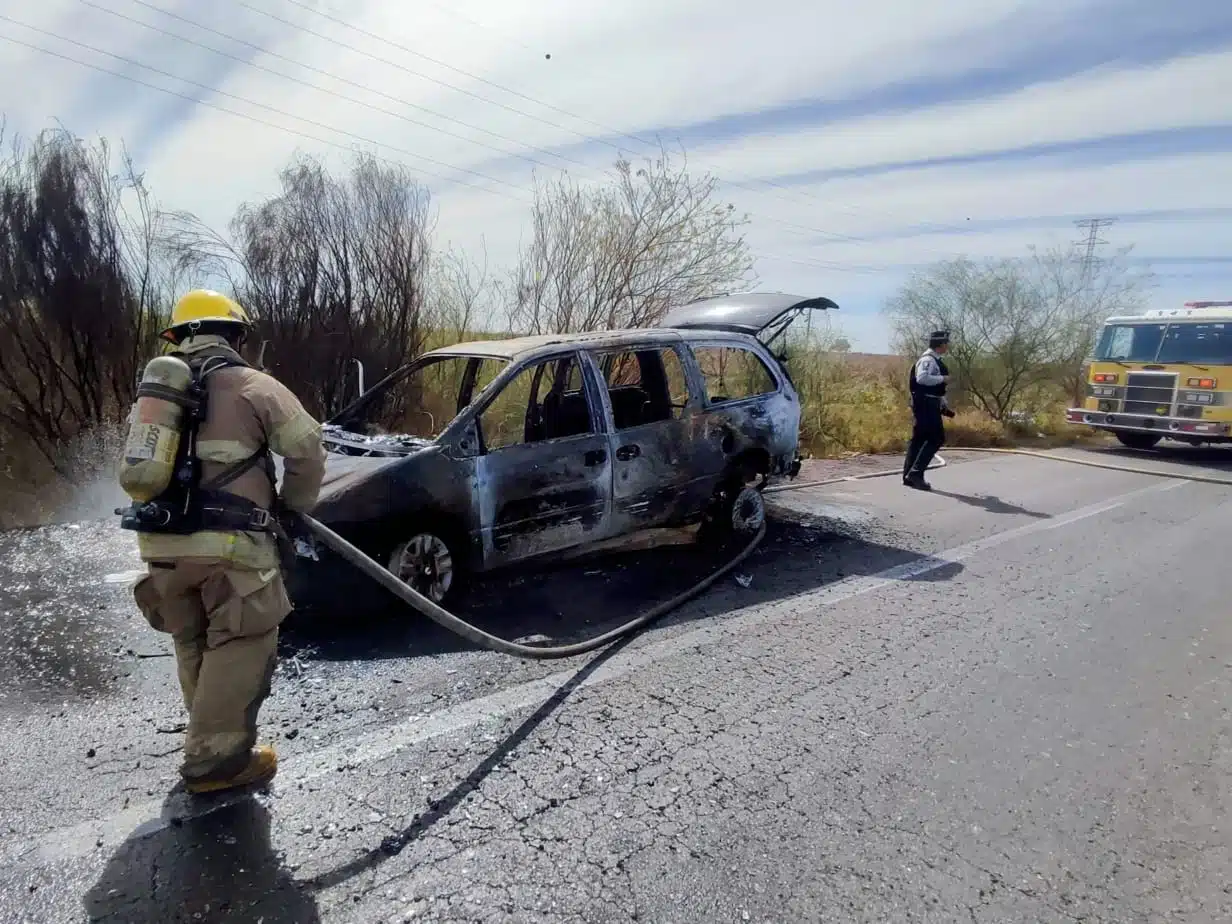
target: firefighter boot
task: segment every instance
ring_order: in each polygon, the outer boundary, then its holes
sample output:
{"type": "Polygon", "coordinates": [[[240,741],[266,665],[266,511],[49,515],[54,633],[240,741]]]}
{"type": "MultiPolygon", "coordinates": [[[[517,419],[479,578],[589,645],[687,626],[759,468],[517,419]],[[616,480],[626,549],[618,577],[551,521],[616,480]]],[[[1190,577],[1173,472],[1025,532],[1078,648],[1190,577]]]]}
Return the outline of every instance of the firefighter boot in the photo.
{"type": "Polygon", "coordinates": [[[230,777],[217,779],[185,780],[185,789],[192,794],[207,794],[244,787],[267,784],[276,775],[278,759],[274,747],[267,745],[260,745],[252,750],[247,765],[230,777]]]}

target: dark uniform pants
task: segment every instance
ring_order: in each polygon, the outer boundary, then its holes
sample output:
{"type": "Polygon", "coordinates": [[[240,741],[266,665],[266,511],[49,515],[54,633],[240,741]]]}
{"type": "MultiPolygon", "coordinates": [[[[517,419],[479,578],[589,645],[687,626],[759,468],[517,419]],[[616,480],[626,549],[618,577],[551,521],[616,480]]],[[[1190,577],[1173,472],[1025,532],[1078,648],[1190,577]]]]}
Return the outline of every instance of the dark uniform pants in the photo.
{"type": "Polygon", "coordinates": [[[914,398],[913,405],[914,427],[904,462],[903,476],[922,477],[936,453],[944,443],[945,439],[941,402],[938,398],[925,396],[914,398]]]}
{"type": "Polygon", "coordinates": [[[262,573],[222,562],[188,562],[152,563],[148,574],[133,588],[137,604],[152,627],[173,637],[180,687],[189,716],[181,775],[190,780],[226,779],[245,767],[257,736],[257,714],[270,692],[280,625],[292,609],[278,569],[262,573]]]}

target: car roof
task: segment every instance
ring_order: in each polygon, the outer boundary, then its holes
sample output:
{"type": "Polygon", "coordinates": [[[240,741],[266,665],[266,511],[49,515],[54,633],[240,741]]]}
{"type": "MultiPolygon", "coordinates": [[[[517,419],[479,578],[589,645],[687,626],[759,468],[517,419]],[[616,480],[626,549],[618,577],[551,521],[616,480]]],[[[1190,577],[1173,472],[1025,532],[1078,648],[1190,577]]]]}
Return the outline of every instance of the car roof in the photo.
{"type": "Polygon", "coordinates": [[[569,334],[548,334],[496,340],[470,341],[432,350],[425,356],[476,356],[510,360],[519,360],[537,355],[548,354],[571,348],[597,349],[618,348],[638,344],[676,343],[687,336],[693,339],[701,337],[738,340],[743,343],[749,342],[747,337],[720,331],[686,331],[660,328],[648,329],[629,329],[569,334]]]}

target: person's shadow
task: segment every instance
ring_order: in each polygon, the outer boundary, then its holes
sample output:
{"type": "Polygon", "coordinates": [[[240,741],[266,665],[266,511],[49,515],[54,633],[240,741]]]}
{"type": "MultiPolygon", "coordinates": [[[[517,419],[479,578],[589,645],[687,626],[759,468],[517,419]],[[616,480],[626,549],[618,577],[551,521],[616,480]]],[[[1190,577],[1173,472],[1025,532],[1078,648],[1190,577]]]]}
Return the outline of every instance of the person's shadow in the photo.
{"type": "Polygon", "coordinates": [[[1051,518],[1051,514],[1035,511],[1007,502],[994,495],[967,495],[941,490],[934,487],[932,494],[949,498],[971,506],[977,507],[994,514],[1012,514],[1023,515],[1038,519],[1046,519],[1051,518]]]}
{"type": "Polygon", "coordinates": [[[178,817],[187,808],[182,795],[171,795],[163,805],[162,820],[166,827],[137,829],[111,859],[96,885],[85,895],[84,904],[88,921],[112,924],[170,924],[174,922],[254,924],[320,924],[316,901],[282,866],[271,845],[269,812],[250,795],[221,802],[215,810],[194,816],[178,817]]]}

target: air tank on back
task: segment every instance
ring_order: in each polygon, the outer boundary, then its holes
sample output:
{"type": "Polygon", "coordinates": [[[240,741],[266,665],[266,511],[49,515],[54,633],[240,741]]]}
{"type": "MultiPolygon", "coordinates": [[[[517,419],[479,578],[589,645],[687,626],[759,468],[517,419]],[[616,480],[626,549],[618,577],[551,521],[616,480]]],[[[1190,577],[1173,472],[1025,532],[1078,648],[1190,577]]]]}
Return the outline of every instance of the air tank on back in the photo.
{"type": "Polygon", "coordinates": [[[147,363],[137,390],[137,399],[130,413],[123,457],[119,469],[119,483],[127,495],[138,504],[147,503],[162,494],[172,482],[186,414],[184,403],[189,400],[192,372],[187,363],[174,356],[159,356],[147,363]]]}

